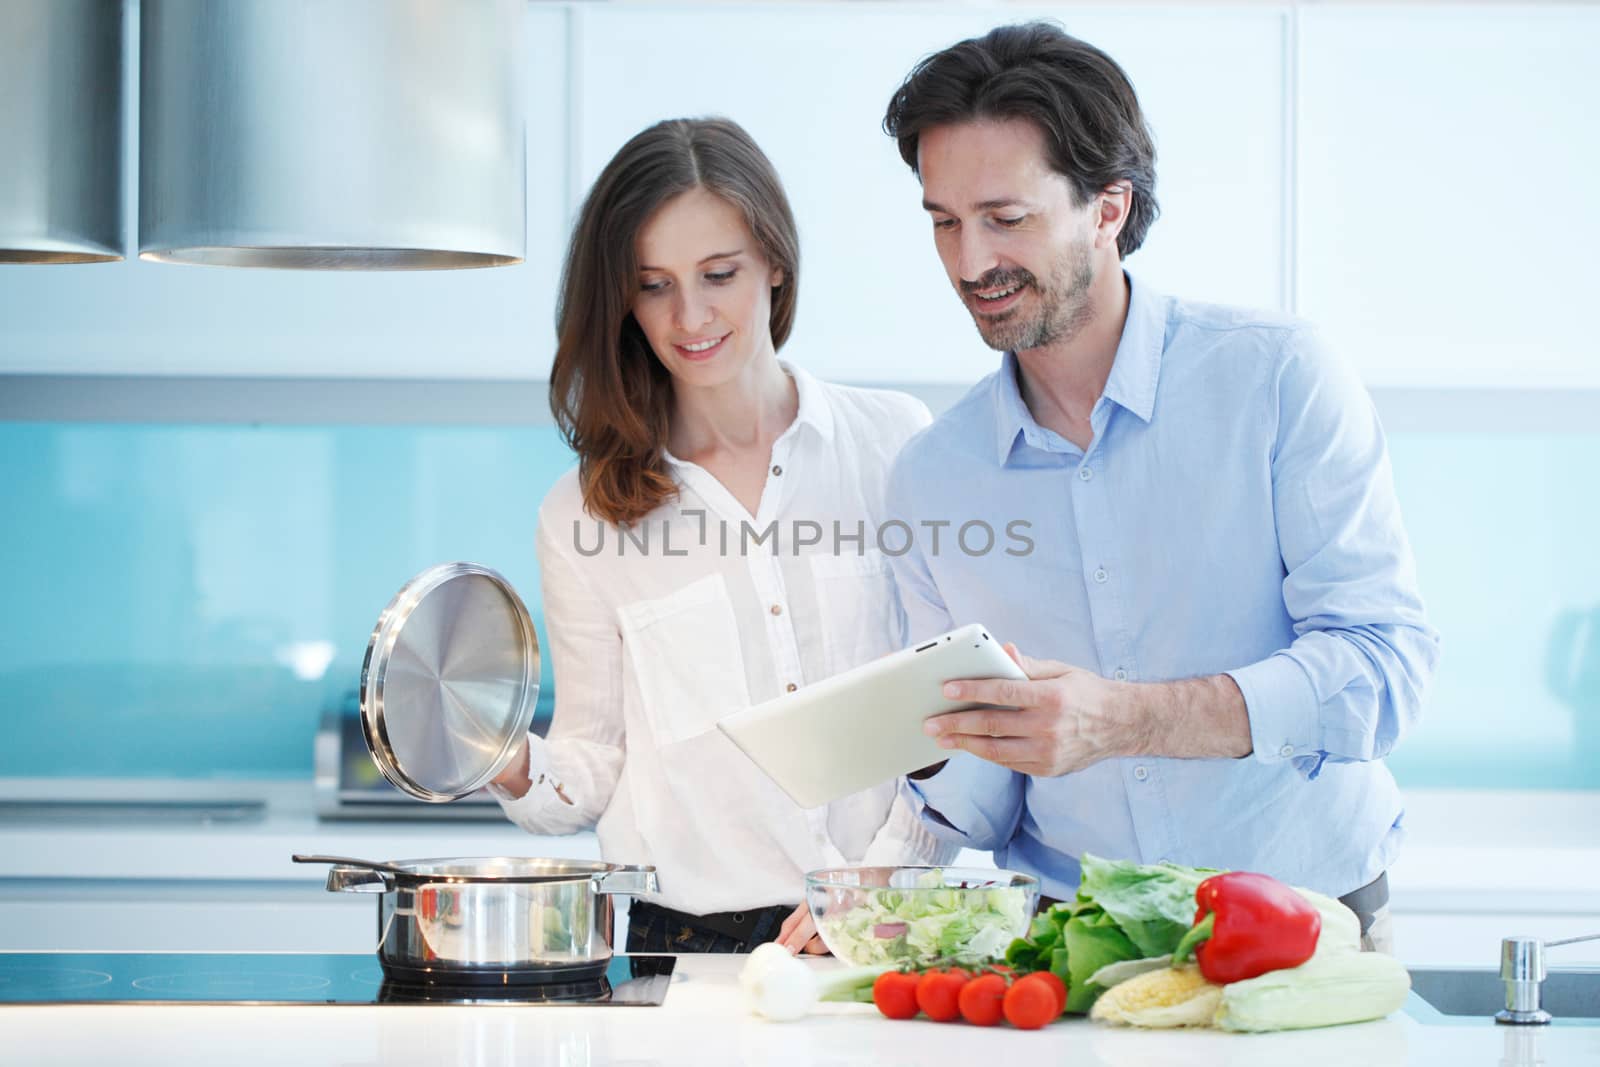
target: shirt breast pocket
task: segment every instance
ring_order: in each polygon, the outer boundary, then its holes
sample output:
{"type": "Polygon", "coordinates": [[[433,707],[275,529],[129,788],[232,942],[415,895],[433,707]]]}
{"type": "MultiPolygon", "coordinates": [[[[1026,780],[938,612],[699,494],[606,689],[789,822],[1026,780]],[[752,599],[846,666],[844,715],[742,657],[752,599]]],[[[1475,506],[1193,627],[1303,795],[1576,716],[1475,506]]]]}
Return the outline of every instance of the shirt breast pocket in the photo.
{"type": "Polygon", "coordinates": [[[881,551],[870,550],[865,555],[815,555],[810,561],[821,613],[824,659],[830,676],[903,647],[904,622],[887,557],[881,551]]]}
{"type": "Polygon", "coordinates": [[[625,646],[641,691],[642,705],[658,745],[666,746],[710,731],[718,720],[750,704],[737,625],[722,574],[711,574],[665,597],[628,605],[619,611],[625,646]]]}

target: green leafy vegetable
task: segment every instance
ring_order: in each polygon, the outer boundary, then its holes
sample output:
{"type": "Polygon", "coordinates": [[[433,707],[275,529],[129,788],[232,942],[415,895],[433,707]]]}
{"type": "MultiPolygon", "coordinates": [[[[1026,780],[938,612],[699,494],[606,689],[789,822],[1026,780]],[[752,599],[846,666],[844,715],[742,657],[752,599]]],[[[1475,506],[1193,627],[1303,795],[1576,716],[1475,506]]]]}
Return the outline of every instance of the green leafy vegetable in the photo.
{"type": "Polygon", "coordinates": [[[1006,961],[1020,970],[1050,970],[1068,984],[1067,1012],[1086,1013],[1106,988],[1091,979],[1096,972],[1111,964],[1171,953],[1193,923],[1196,907],[1194,895],[1198,884],[1215,871],[1168,864],[1140,865],[1124,861],[1106,860],[1086,854],[1081,859],[1082,877],[1075,901],[1057,903],[1034,919],[1026,937],[1014,941],[1006,951],[1006,961]]]}
{"type": "Polygon", "coordinates": [[[1063,948],[1053,952],[1052,969],[1069,984],[1066,1011],[1076,1013],[1087,1012],[1104,988],[1091,982],[1091,976],[1105,965],[1141,957],[1141,950],[1120,929],[1110,914],[1097,907],[1081,911],[1070,919],[1062,930],[1063,948]],[[1057,969],[1063,961],[1066,967],[1066,974],[1057,969]],[[1053,958],[1065,955],[1066,959],[1062,961],[1053,958]]]}
{"type": "Polygon", "coordinates": [[[1092,900],[1113,918],[1122,931],[1140,950],[1139,956],[1155,956],[1170,952],[1193,925],[1196,912],[1195,891],[1201,881],[1218,871],[1209,869],[1183,867],[1175,864],[1139,865],[1127,861],[1107,860],[1085,854],[1083,858],[1079,898],[1092,900]]]}

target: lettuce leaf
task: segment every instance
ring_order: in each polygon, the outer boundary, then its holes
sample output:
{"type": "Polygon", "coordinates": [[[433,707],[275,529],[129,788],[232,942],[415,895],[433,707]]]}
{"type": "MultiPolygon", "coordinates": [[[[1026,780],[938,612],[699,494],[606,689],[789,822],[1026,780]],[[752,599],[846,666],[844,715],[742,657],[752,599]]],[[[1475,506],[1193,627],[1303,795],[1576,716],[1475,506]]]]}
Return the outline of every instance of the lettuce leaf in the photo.
{"type": "Polygon", "coordinates": [[[1082,875],[1078,899],[1092,901],[1104,910],[1139,951],[1133,958],[1155,956],[1170,953],[1193,924],[1196,911],[1195,892],[1200,882],[1218,871],[1209,869],[1185,867],[1173,864],[1139,865],[1126,861],[1108,860],[1086,854],[1081,859],[1082,875]]]}

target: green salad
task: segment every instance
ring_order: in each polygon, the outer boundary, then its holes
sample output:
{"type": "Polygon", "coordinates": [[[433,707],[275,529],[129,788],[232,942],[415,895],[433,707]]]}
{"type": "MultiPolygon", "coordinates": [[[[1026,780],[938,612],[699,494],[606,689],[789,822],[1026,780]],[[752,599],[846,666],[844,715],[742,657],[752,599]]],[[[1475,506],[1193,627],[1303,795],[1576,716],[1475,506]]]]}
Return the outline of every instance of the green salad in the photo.
{"type": "Polygon", "coordinates": [[[935,869],[918,876],[914,889],[861,887],[856,907],[825,915],[821,921],[822,937],[837,956],[860,965],[895,962],[901,960],[926,961],[950,956],[1001,957],[1013,940],[1028,930],[1030,919],[1026,889],[1006,886],[945,887],[943,872],[935,869]]]}

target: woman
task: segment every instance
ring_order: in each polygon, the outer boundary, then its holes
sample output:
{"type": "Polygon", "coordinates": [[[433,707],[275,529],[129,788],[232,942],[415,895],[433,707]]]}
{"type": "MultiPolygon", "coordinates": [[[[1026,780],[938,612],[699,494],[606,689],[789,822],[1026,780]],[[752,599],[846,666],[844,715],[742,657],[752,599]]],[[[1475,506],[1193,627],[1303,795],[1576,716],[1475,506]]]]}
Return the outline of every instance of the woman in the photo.
{"type": "Polygon", "coordinates": [[[720,717],[899,648],[903,623],[885,561],[873,548],[887,468],[906,439],[930,421],[925,407],[900,393],[830,386],[776,359],[795,315],[799,256],[793,215],[771,164],[739,125],[716,119],[665,121],[638,134],[605,166],[580,212],[563,274],[551,407],[580,464],[550,491],[539,511],[538,550],[557,699],[548,738],[532,737],[494,785],[509,818],[533,832],[568,833],[596,825],[603,856],[657,867],[660,893],[631,906],[628,951],[738,951],[777,938],[792,950],[825,951],[801,901],[804,871],[830,865],[941,862],[947,850],[924,831],[900,786],[892,782],[815,810],[801,810],[714,726],[720,717]]]}

